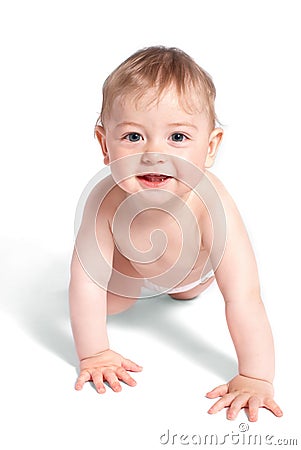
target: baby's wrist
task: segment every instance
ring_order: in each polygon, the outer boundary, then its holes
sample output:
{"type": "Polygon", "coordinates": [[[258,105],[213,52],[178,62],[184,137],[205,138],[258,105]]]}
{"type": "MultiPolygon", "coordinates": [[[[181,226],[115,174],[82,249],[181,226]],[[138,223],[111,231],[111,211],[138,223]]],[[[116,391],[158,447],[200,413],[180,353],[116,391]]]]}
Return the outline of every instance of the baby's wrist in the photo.
{"type": "Polygon", "coordinates": [[[82,358],[80,358],[80,362],[83,362],[89,359],[91,359],[95,357],[99,356],[109,350],[109,348],[107,348],[103,350],[96,353],[92,355],[86,356],[82,358]]]}
{"type": "Polygon", "coordinates": [[[246,374],[240,373],[239,372],[239,376],[254,380],[266,382],[273,386],[273,379],[264,378],[252,376],[246,374]]]}

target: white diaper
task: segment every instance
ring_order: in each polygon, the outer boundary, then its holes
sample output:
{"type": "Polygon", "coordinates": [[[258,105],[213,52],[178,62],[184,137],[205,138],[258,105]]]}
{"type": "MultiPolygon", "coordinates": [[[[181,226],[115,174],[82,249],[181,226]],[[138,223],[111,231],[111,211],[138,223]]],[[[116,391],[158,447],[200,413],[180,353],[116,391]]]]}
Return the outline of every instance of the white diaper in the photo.
{"type": "Polygon", "coordinates": [[[199,285],[204,283],[214,276],[214,271],[210,270],[207,274],[200,279],[194,282],[188,284],[173,288],[169,290],[163,287],[161,287],[153,283],[148,279],[144,278],[144,285],[147,289],[160,293],[175,294],[189,291],[190,290],[199,285]]]}

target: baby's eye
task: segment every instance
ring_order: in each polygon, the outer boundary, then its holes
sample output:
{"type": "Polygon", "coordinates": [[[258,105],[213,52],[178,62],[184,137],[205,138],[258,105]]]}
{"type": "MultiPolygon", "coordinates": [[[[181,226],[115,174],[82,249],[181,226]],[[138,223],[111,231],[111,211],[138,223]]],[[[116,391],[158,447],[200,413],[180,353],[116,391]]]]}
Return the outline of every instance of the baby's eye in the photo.
{"type": "Polygon", "coordinates": [[[186,136],[184,134],[180,133],[173,133],[171,136],[172,141],[177,142],[183,142],[186,138],[186,136]]]}
{"type": "Polygon", "coordinates": [[[142,138],[140,134],[138,133],[129,133],[129,134],[125,136],[125,139],[129,140],[131,142],[136,142],[140,141],[141,137],[142,138]]]}

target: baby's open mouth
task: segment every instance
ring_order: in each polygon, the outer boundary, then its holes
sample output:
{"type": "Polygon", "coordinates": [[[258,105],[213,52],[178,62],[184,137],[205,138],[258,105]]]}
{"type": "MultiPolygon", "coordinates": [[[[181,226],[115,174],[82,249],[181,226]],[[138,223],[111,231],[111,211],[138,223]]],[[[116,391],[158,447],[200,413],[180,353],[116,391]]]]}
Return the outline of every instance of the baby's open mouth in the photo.
{"type": "Polygon", "coordinates": [[[164,182],[168,179],[172,177],[169,176],[164,174],[148,173],[149,174],[140,175],[136,177],[143,181],[150,183],[160,183],[164,182]]]}

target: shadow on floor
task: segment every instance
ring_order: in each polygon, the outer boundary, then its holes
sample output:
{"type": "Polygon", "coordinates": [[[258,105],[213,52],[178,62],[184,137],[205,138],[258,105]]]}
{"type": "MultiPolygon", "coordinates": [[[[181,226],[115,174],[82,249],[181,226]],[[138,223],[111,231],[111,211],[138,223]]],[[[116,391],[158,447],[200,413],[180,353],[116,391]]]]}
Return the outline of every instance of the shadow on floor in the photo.
{"type": "MultiPolygon", "coordinates": [[[[0,267],[7,283],[7,294],[1,304],[1,308],[13,315],[23,330],[46,348],[73,366],[77,366],[77,358],[73,342],[69,320],[68,297],[69,269],[70,256],[60,258],[46,253],[31,243],[21,242],[12,242],[10,248],[6,245],[7,252],[2,262],[0,259],[0,267]],[[17,283],[14,273],[19,273],[17,283]]],[[[170,313],[174,303],[169,297],[164,295],[152,300],[146,300],[138,301],[134,307],[124,313],[110,317],[107,323],[122,328],[141,328],[143,333],[151,333],[201,366],[226,379],[230,379],[237,371],[237,366],[234,360],[204,340],[192,330],[186,322],[181,323],[170,313]]]]}
{"type": "MultiPolygon", "coordinates": [[[[202,367],[223,378],[228,380],[237,374],[237,365],[236,361],[206,341],[191,327],[185,318],[181,320],[173,315],[174,301],[167,294],[153,299],[139,301],[130,309],[120,314],[109,317],[108,324],[120,328],[132,329],[137,328],[141,329],[143,333],[149,333],[153,335],[158,339],[196,363],[202,367]]],[[[181,305],[185,317],[185,309],[188,305],[184,301],[181,305]]],[[[197,299],[192,301],[199,301],[197,299]]]]}
{"type": "Polygon", "coordinates": [[[6,240],[1,242],[0,271],[3,278],[4,293],[1,297],[0,308],[11,315],[23,331],[47,349],[72,365],[77,365],[77,358],[73,343],[69,321],[68,300],[67,292],[69,273],[69,257],[60,258],[49,254],[34,243],[23,240],[6,240]]]}

